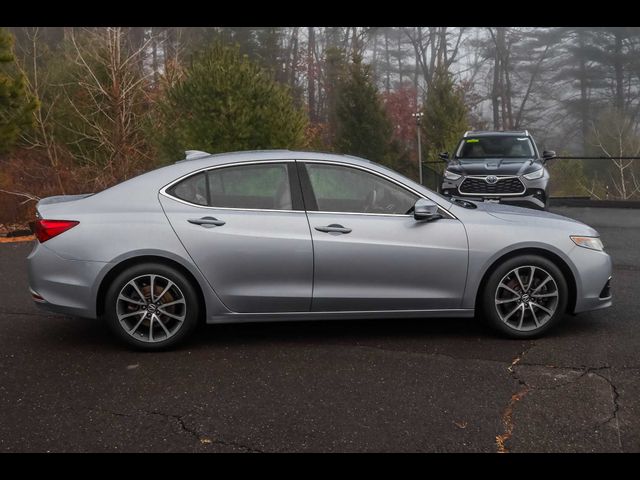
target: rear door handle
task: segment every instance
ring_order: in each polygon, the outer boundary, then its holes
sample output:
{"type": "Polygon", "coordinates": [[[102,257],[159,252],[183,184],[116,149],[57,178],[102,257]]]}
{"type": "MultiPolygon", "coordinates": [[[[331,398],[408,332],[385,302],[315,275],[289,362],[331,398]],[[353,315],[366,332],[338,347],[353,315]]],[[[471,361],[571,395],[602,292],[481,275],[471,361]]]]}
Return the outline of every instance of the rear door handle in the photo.
{"type": "Polygon", "coordinates": [[[341,226],[343,225],[335,224],[331,224],[327,226],[318,226],[314,228],[318,231],[319,231],[327,233],[341,233],[346,234],[351,233],[352,229],[341,226]]]}
{"type": "Polygon", "coordinates": [[[188,222],[196,225],[200,225],[205,227],[210,228],[214,226],[220,226],[225,225],[226,221],[219,220],[214,217],[204,217],[197,219],[188,219],[188,222]]]}

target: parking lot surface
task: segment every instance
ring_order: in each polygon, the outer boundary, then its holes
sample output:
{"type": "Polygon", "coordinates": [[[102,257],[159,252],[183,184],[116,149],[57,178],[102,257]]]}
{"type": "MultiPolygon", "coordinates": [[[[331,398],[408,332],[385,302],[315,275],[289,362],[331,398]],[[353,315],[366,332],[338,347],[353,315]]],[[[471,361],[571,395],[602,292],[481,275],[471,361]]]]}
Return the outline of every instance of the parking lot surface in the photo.
{"type": "Polygon", "coordinates": [[[38,451],[229,452],[337,451],[416,452],[601,452],[640,451],[640,209],[556,208],[556,212],[585,222],[599,230],[614,261],[613,308],[565,318],[547,337],[532,341],[517,341],[500,338],[472,319],[341,321],[203,326],[194,339],[178,350],[161,353],[137,353],[118,343],[100,322],[43,313],[33,306],[27,290],[26,258],[32,247],[31,242],[0,244],[0,452],[38,451]]]}

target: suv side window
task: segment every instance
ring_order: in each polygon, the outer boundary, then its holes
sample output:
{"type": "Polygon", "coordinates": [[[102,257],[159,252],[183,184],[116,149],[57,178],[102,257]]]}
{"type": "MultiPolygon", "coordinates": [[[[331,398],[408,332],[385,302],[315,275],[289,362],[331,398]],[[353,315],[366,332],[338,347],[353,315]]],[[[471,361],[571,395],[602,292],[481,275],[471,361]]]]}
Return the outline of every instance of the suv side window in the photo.
{"type": "Polygon", "coordinates": [[[306,168],[319,211],[334,212],[357,213],[407,214],[414,205],[418,196],[395,184],[377,175],[354,168],[349,167],[316,163],[305,163],[306,168]]]}
{"type": "Polygon", "coordinates": [[[287,163],[265,163],[259,164],[243,165],[213,169],[207,172],[210,201],[210,206],[217,207],[256,209],[293,210],[292,199],[287,163]]]}

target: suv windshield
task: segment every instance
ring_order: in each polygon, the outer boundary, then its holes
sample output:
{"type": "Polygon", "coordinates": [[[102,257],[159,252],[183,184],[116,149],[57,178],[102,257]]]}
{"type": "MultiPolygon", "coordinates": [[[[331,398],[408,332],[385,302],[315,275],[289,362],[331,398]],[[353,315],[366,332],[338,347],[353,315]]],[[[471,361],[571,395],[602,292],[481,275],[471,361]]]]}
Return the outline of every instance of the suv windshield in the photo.
{"type": "Polygon", "coordinates": [[[528,137],[510,136],[484,136],[480,137],[468,137],[463,139],[460,144],[456,153],[456,157],[462,160],[466,159],[489,158],[503,157],[504,158],[531,158],[535,156],[533,146],[528,137]]]}

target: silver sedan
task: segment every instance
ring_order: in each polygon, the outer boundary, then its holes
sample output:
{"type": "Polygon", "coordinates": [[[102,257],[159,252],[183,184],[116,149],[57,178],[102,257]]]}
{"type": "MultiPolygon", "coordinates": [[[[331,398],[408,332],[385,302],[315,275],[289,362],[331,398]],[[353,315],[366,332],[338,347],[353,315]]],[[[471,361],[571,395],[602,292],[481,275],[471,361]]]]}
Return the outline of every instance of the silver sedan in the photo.
{"type": "Polygon", "coordinates": [[[545,333],[565,315],[611,306],[611,261],[594,229],[574,220],[546,212],[442,196],[383,166],[357,157],[276,150],[213,155],[188,151],[187,159],[142,175],[95,194],[51,197],[40,200],[32,227],[38,240],[28,260],[31,295],[36,304],[50,311],[82,317],[104,319],[119,338],[140,349],[158,349],[172,346],[186,338],[200,322],[217,323],[326,319],[429,317],[480,317],[507,336],[525,339],[545,333]]]}

